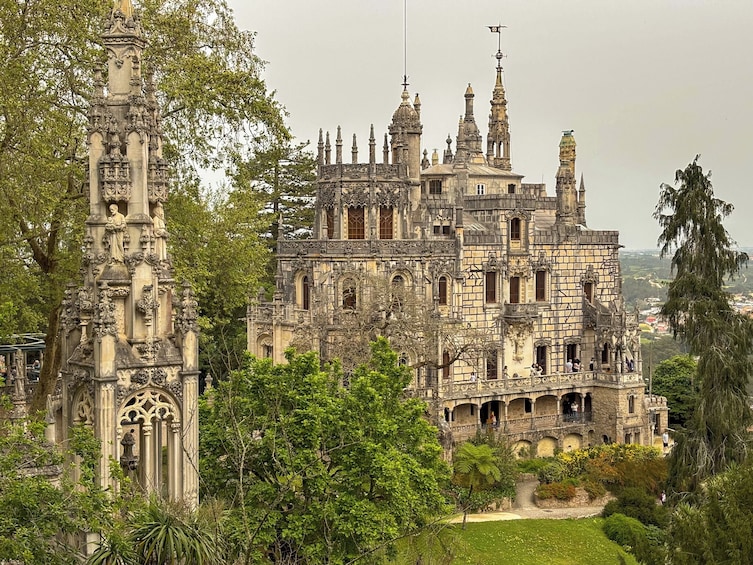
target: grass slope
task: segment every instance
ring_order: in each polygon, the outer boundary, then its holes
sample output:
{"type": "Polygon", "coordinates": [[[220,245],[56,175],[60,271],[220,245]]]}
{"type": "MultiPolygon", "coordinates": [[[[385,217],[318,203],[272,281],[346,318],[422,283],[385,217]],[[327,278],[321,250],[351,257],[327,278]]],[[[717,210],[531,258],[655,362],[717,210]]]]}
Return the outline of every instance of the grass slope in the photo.
{"type": "Polygon", "coordinates": [[[518,520],[478,523],[468,523],[466,531],[457,530],[463,547],[453,561],[453,565],[612,565],[636,565],[636,560],[618,545],[607,538],[601,530],[602,520],[597,517],[577,520],[518,520]]]}

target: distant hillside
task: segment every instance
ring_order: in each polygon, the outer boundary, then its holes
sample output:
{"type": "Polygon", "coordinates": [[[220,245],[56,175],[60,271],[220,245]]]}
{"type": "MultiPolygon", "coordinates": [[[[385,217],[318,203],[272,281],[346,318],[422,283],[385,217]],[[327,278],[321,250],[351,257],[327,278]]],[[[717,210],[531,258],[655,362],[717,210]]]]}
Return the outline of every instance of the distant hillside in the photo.
{"type": "MultiPolygon", "coordinates": [[[[623,293],[627,305],[631,307],[646,308],[649,299],[656,298],[663,302],[666,297],[666,286],[672,277],[669,258],[660,259],[657,250],[621,250],[620,258],[623,281],[623,293]]],[[[743,270],[740,277],[729,283],[727,290],[732,294],[753,294],[753,261],[748,268],[743,270]]],[[[753,257],[753,248],[742,248],[749,256],[753,257]]]]}

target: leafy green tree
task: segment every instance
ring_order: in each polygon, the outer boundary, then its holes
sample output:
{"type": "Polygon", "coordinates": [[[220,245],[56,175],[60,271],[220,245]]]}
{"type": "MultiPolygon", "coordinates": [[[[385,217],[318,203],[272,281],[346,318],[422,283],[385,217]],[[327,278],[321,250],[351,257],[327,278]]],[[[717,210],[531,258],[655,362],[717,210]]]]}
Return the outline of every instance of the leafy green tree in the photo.
{"type": "MultiPolygon", "coordinates": [[[[95,65],[105,56],[99,41],[103,22],[113,7],[111,0],[0,0],[0,56],[5,63],[0,67],[0,195],[0,245],[5,273],[0,278],[3,301],[0,307],[4,332],[47,330],[47,354],[33,402],[40,410],[52,391],[59,366],[58,334],[61,297],[66,283],[76,279],[81,250],[81,240],[86,213],[85,180],[87,105],[95,65]],[[23,304],[34,306],[30,312],[23,304]]],[[[270,96],[260,75],[262,63],[254,53],[253,34],[238,29],[225,0],[143,0],[138,6],[149,45],[141,67],[154,77],[162,110],[162,124],[165,134],[165,155],[173,167],[176,187],[196,181],[200,170],[231,166],[231,159],[247,136],[267,135],[273,138],[288,139],[279,107],[270,96]]],[[[235,257],[239,263],[248,257],[235,257]]]]}
{"type": "Polygon", "coordinates": [[[691,357],[686,355],[678,355],[661,362],[656,368],[652,380],[653,393],[666,397],[669,409],[669,423],[674,426],[685,426],[686,421],[690,418],[698,399],[698,391],[696,381],[696,372],[697,368],[695,360],[691,357]]]}
{"type": "Polygon", "coordinates": [[[724,288],[725,281],[738,275],[748,258],[746,254],[733,249],[734,243],[721,221],[732,212],[733,206],[714,197],[710,174],[704,174],[697,157],[692,163],[676,173],[676,187],[665,184],[661,185],[660,196],[654,215],[663,230],[659,239],[661,256],[672,254],[671,264],[675,277],[668,287],[668,298],[662,309],[676,335],[688,344],[690,354],[698,357],[699,402],[688,425],[687,433],[677,434],[671,460],[670,477],[677,489],[695,489],[704,478],[724,470],[730,463],[744,461],[749,454],[750,436],[748,430],[753,420],[746,389],[753,367],[750,355],[753,344],[753,325],[750,320],[734,312],[724,288]]]}
{"type": "Polygon", "coordinates": [[[435,429],[425,419],[426,406],[421,400],[405,398],[403,391],[411,379],[409,370],[397,364],[397,356],[382,338],[373,344],[371,361],[352,372],[347,387],[342,386],[343,376],[337,364],[322,370],[317,355],[287,353],[288,363],[274,366],[269,359],[248,358],[244,367],[209,393],[201,408],[200,466],[204,496],[215,496],[228,502],[229,540],[235,556],[250,564],[267,559],[279,563],[340,563],[383,549],[402,536],[421,529],[446,510],[441,488],[448,476],[435,429]]]}
{"type": "Polygon", "coordinates": [[[71,455],[77,455],[83,463],[81,477],[77,481],[67,474],[63,465],[64,455],[44,439],[46,423],[32,420],[9,421],[4,419],[0,424],[0,562],[22,562],[27,565],[65,564],[74,562],[81,557],[74,537],[83,531],[98,531],[109,513],[109,503],[105,494],[94,486],[93,471],[98,447],[90,431],[84,428],[75,428],[71,440],[71,455]]]}
{"type": "Polygon", "coordinates": [[[497,455],[492,447],[486,444],[475,444],[471,442],[465,442],[457,450],[453,458],[453,482],[458,485],[467,489],[466,500],[462,502],[463,510],[463,529],[465,529],[469,506],[474,490],[480,490],[492,488],[496,483],[502,479],[502,473],[500,469],[497,455]]]}

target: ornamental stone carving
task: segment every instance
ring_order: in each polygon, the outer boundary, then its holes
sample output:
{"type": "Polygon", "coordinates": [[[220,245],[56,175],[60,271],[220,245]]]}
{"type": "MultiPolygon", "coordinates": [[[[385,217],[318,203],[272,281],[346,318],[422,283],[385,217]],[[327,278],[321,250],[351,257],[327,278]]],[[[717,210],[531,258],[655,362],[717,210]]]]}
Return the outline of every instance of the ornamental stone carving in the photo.
{"type": "Polygon", "coordinates": [[[155,311],[159,307],[159,303],[155,298],[153,289],[153,285],[144,285],[142,292],[142,297],[137,301],[136,306],[139,311],[143,314],[145,323],[148,325],[152,324],[155,311]]]}
{"type": "Polygon", "coordinates": [[[198,314],[197,310],[198,304],[193,295],[192,289],[188,283],[184,283],[183,294],[179,306],[179,313],[177,317],[177,325],[181,332],[185,334],[190,331],[198,332],[198,323],[197,325],[198,314]]]}
{"type": "Polygon", "coordinates": [[[99,296],[99,300],[96,307],[94,319],[94,333],[98,340],[100,340],[107,335],[117,336],[117,327],[115,315],[115,306],[111,299],[112,293],[106,282],[100,282],[99,296]]]}

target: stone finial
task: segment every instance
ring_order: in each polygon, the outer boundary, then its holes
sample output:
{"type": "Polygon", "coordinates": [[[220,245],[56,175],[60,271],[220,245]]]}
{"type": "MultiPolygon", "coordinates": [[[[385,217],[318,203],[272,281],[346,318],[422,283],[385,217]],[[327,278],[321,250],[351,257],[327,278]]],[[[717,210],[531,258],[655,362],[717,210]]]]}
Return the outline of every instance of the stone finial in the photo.
{"type": "Polygon", "coordinates": [[[323,132],[321,128],[319,130],[319,135],[317,149],[317,161],[319,165],[324,164],[324,149],[323,132]]]}
{"type": "Polygon", "coordinates": [[[376,161],[375,155],[375,151],[376,143],[374,133],[374,127],[372,123],[370,127],[369,146],[369,163],[374,164],[376,161]]]}
{"type": "Polygon", "coordinates": [[[343,142],[341,132],[341,126],[338,126],[337,129],[336,144],[335,142],[336,148],[336,164],[342,164],[342,148],[343,142]]]}
{"type": "Polygon", "coordinates": [[[354,132],[353,136],[353,140],[351,152],[352,154],[352,164],[357,164],[358,162],[358,151],[356,134],[354,132]]]}

